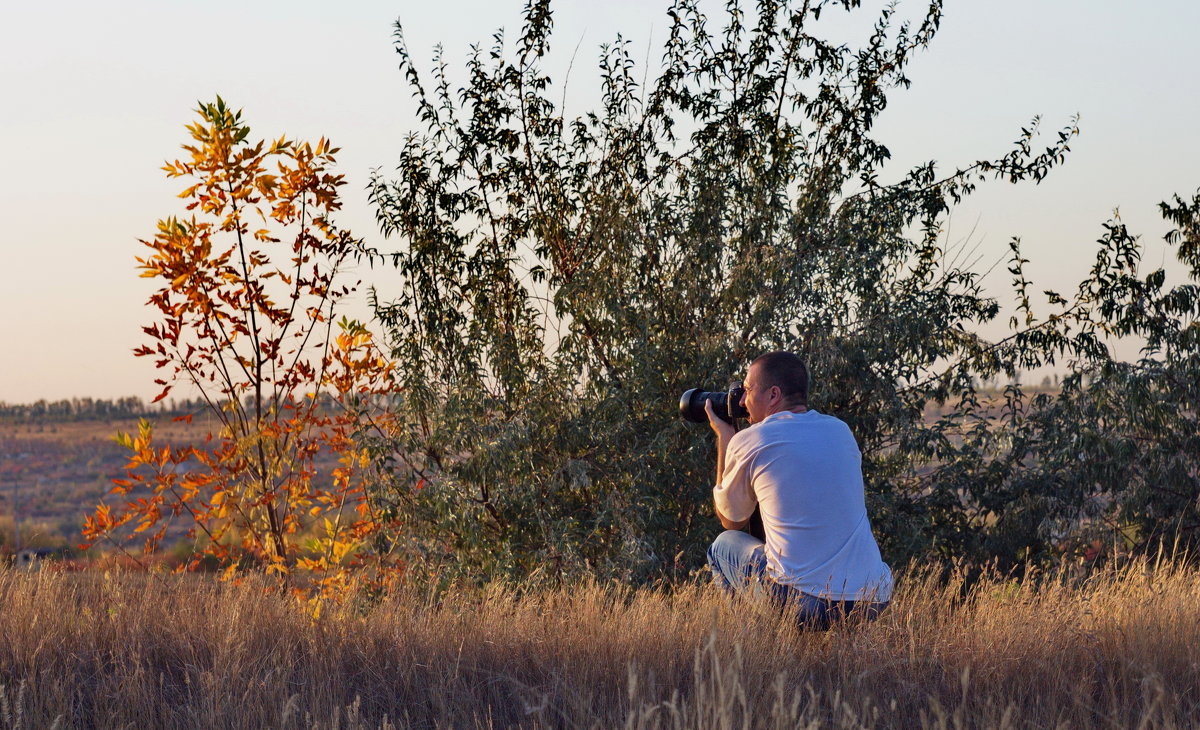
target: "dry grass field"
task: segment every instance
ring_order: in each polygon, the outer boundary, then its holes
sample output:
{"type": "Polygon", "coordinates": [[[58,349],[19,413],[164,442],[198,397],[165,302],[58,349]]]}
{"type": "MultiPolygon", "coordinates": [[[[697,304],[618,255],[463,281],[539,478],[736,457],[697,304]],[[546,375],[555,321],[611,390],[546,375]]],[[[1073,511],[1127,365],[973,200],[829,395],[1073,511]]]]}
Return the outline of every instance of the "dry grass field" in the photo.
{"type": "Polygon", "coordinates": [[[1043,575],[1016,581],[993,576],[966,590],[959,579],[942,582],[909,572],[888,612],[875,623],[806,635],[758,605],[728,604],[705,582],[668,591],[593,584],[556,589],[457,588],[435,595],[413,592],[370,603],[352,598],[313,617],[304,605],[251,580],[238,586],[195,575],[157,577],[130,573],[0,573],[0,728],[284,727],[557,728],[915,728],[1168,728],[1200,725],[1200,573],[1177,562],[1144,563],[1099,575],[1043,575]]]}

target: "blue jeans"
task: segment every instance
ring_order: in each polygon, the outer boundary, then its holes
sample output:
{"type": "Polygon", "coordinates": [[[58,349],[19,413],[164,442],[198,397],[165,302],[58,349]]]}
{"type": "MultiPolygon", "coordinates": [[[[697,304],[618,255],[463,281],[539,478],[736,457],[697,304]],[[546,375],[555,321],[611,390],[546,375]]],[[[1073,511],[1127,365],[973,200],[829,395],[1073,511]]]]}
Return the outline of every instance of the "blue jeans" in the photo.
{"type": "Polygon", "coordinates": [[[853,614],[872,621],[887,607],[888,603],[841,601],[820,598],[802,592],[797,588],[773,582],[766,574],[767,565],[764,542],[743,531],[727,530],[715,539],[708,551],[708,561],[716,583],[731,595],[746,594],[755,598],[768,600],[780,609],[794,612],[801,628],[811,630],[827,630],[833,623],[853,614]]]}

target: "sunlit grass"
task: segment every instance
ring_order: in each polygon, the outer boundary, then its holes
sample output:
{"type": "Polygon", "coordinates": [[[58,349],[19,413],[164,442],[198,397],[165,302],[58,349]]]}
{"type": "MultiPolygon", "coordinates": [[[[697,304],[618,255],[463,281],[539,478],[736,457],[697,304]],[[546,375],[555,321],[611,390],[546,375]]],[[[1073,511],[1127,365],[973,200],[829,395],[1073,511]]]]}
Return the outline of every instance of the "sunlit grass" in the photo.
{"type": "Polygon", "coordinates": [[[990,577],[972,586],[909,572],[888,612],[874,624],[838,627],[826,634],[804,634],[759,605],[728,605],[709,585],[690,585],[671,591],[588,584],[556,589],[452,589],[436,597],[415,591],[371,604],[356,599],[324,610],[315,621],[306,605],[255,584],[226,585],[204,577],[0,572],[0,727],[331,727],[573,727],[594,728],[875,727],[1180,727],[1193,725],[1200,706],[1200,571],[1174,563],[1142,563],[1091,577],[1062,574],[1014,580],[990,577]]]}

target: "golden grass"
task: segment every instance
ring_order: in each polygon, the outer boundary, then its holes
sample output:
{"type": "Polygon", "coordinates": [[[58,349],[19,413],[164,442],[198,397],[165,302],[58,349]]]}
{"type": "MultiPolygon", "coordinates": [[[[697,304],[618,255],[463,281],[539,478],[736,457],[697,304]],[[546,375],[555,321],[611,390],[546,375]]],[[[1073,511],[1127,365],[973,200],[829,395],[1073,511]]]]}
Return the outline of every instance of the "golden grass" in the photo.
{"type": "Polygon", "coordinates": [[[876,623],[805,635],[758,605],[728,604],[707,584],[667,591],[592,584],[556,590],[454,590],[435,598],[397,595],[370,607],[352,601],[313,620],[300,603],[253,585],[233,586],[199,576],[174,576],[161,581],[134,574],[28,574],[0,570],[0,727],[163,727],[696,728],[892,727],[903,728],[1189,727],[1200,719],[1200,572],[1178,563],[1146,564],[1085,579],[1061,575],[1014,581],[991,577],[964,591],[961,581],[942,582],[915,574],[902,579],[892,607],[876,623]]]}

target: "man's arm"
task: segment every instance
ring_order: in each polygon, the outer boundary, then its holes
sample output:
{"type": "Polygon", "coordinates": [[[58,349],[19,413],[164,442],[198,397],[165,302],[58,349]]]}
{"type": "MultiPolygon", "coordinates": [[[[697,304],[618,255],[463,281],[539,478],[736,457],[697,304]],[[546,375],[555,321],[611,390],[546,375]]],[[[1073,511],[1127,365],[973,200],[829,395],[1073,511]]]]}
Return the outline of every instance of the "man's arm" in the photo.
{"type": "MultiPolygon", "coordinates": [[[[710,400],[705,400],[705,411],[709,419],[710,425],[717,437],[717,460],[715,484],[720,485],[724,473],[725,457],[729,441],[736,432],[732,424],[730,424],[716,416],[710,400]]],[[[742,521],[733,521],[727,518],[714,503],[714,510],[722,526],[728,530],[740,530],[748,524],[749,518],[742,521]]]]}

